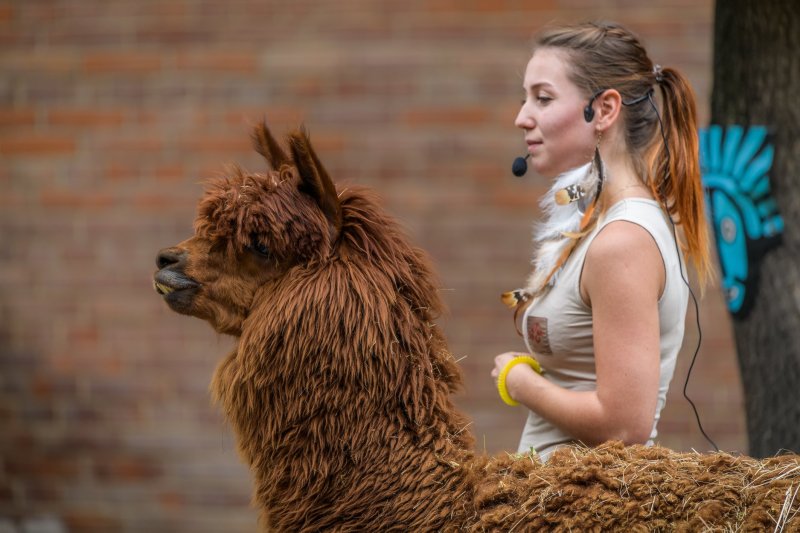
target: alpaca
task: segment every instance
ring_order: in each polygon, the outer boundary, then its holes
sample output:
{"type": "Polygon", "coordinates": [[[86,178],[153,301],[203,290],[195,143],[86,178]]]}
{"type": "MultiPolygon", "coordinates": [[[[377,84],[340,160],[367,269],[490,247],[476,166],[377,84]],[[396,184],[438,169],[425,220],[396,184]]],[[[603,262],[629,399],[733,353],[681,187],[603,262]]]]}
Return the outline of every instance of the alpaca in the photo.
{"type": "Polygon", "coordinates": [[[476,456],[466,418],[455,409],[450,396],[461,386],[461,374],[435,321],[443,307],[427,255],[415,248],[367,189],[350,187],[337,191],[302,129],[287,135],[288,154],[262,123],[253,134],[256,149],[274,169],[261,175],[233,167],[229,176],[210,182],[198,208],[194,237],[158,253],[154,287],[173,311],[207,320],[215,330],[238,338],[236,348],[221,361],[212,378],[211,392],[233,426],[242,459],[250,466],[255,482],[254,500],[264,530],[291,531],[570,530],[743,528],[800,530],[800,457],[791,454],[762,461],[725,454],[681,454],[658,447],[648,448],[610,443],[594,448],[559,449],[545,465],[533,455],[476,456]]]}

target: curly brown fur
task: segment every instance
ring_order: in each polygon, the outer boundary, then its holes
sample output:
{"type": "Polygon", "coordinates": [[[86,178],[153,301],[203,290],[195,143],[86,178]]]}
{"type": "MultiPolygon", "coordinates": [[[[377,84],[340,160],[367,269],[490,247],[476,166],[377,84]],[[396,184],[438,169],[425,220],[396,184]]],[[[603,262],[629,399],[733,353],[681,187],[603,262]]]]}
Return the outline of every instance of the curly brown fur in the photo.
{"type": "Polygon", "coordinates": [[[787,518],[791,527],[800,528],[800,498],[788,499],[787,488],[800,486],[800,460],[795,456],[764,461],[728,456],[679,454],[662,449],[610,445],[592,450],[569,449],[555,453],[547,465],[528,457],[474,458],[466,419],[454,408],[450,398],[462,379],[435,320],[442,308],[429,260],[381,209],[372,193],[356,187],[337,192],[303,130],[289,135],[290,157],[281,149],[264,124],[253,133],[257,149],[275,169],[260,175],[233,168],[229,176],[210,183],[199,205],[194,237],[159,253],[154,283],[172,310],[208,320],[215,329],[238,337],[237,347],[218,366],[210,388],[237,432],[239,449],[255,478],[255,503],[261,510],[264,529],[284,531],[463,530],[581,530],[636,529],[693,530],[699,527],[755,528],[787,518]]]}
{"type": "Polygon", "coordinates": [[[534,457],[509,456],[483,459],[471,467],[477,487],[475,495],[476,517],[468,525],[471,531],[615,531],[627,529],[638,531],[774,531],[783,511],[784,517],[780,524],[787,532],[800,530],[800,494],[800,461],[796,455],[774,457],[763,461],[724,453],[704,454],[675,452],[661,447],[625,446],[618,442],[610,442],[595,448],[571,447],[555,451],[545,466],[534,457]]]}

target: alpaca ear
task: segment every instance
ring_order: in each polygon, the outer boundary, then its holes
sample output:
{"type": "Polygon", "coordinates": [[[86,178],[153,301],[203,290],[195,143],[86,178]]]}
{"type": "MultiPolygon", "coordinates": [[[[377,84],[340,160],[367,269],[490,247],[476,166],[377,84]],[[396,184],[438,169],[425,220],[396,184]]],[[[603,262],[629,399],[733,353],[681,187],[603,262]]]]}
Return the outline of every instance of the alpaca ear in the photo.
{"type": "Polygon", "coordinates": [[[272,135],[264,120],[260,124],[255,127],[252,136],[255,149],[258,153],[265,157],[270,166],[275,170],[279,170],[282,165],[290,163],[289,158],[272,135]]]}
{"type": "Polygon", "coordinates": [[[288,141],[294,162],[301,180],[300,189],[314,199],[338,233],[342,225],[341,208],[334,184],[328,175],[313,149],[307,132],[304,127],[288,135],[288,141]]]}

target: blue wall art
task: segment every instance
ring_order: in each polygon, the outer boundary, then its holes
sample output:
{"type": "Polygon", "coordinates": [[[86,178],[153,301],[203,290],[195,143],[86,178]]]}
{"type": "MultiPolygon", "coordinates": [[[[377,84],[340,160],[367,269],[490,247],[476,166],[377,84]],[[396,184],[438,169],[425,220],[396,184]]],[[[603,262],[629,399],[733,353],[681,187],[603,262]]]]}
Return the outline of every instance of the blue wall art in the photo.
{"type": "Polygon", "coordinates": [[[779,244],[784,224],[770,190],[769,174],[774,158],[774,146],[769,142],[768,129],[762,126],[747,127],[711,125],[699,132],[700,162],[708,209],[713,226],[722,273],[722,282],[729,310],[735,318],[744,318],[752,306],[757,288],[758,267],[763,256],[769,249],[779,244]]]}

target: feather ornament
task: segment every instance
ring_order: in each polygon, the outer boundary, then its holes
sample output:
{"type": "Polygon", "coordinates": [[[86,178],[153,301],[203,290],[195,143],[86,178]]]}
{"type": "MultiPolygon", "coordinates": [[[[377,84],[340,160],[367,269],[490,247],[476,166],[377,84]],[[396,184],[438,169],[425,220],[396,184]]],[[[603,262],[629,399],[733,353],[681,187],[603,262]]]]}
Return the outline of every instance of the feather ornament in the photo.
{"type": "Polygon", "coordinates": [[[554,283],[558,272],[581,237],[591,230],[592,222],[596,219],[595,198],[602,184],[601,176],[605,174],[602,161],[597,155],[591,162],[563,173],[557,177],[549,191],[541,198],[540,205],[544,218],[534,226],[534,240],[535,250],[533,260],[534,269],[528,280],[525,291],[532,296],[546,286],[554,283]],[[565,202],[565,197],[569,197],[569,201],[565,202]]]}

